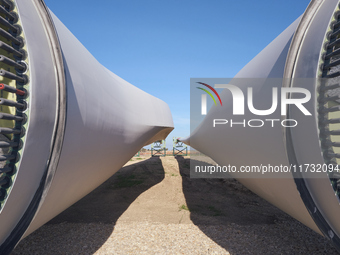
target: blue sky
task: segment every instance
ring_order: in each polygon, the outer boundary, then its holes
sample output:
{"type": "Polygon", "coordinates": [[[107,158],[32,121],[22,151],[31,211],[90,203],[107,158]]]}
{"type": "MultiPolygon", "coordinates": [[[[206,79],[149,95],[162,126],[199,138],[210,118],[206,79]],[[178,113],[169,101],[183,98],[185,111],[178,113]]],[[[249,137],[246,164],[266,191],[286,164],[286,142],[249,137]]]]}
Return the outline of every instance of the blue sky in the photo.
{"type": "Polygon", "coordinates": [[[181,0],[166,1],[162,0],[103,0],[99,1],[79,0],[45,0],[46,4],[94,56],[106,67],[113,72],[134,85],[166,102],[172,111],[175,126],[175,130],[170,134],[167,140],[167,147],[172,148],[172,136],[185,137],[189,135],[190,129],[190,78],[228,78],[232,77],[288,26],[303,13],[310,1],[306,0],[287,0],[283,1],[271,0],[245,0],[241,1],[229,0],[181,0]]]}

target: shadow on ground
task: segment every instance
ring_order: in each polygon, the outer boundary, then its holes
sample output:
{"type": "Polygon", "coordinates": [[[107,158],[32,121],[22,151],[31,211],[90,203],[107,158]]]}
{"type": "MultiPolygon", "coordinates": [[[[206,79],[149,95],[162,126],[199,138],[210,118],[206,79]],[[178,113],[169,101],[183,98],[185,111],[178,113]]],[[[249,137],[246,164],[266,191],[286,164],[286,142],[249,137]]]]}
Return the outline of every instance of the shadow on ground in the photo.
{"type": "MultiPolygon", "coordinates": [[[[182,179],[183,192],[186,199],[187,205],[191,213],[191,218],[194,223],[201,224],[209,223],[210,224],[216,224],[235,223],[240,225],[255,224],[274,224],[278,214],[284,214],[278,209],[273,209],[269,203],[259,206],[264,201],[234,179],[190,178],[190,159],[177,156],[176,158],[178,162],[180,172],[182,179]]],[[[192,164],[202,165],[207,163],[196,161],[191,159],[192,164]]]]}
{"type": "Polygon", "coordinates": [[[256,248],[257,251],[262,250],[263,254],[271,254],[275,251],[279,254],[286,254],[284,249],[290,247],[298,254],[337,254],[335,249],[327,240],[305,226],[252,192],[245,187],[235,179],[198,179],[190,178],[190,164],[200,165],[209,164],[180,156],[176,157],[182,179],[182,187],[192,222],[206,235],[222,247],[232,254],[252,254],[252,247],[259,246],[262,248],[256,248]],[[241,253],[239,248],[243,242],[244,248],[241,253]]]}
{"type": "Polygon", "coordinates": [[[76,254],[93,254],[105,243],[112,233],[117,220],[126,210],[137,197],[153,186],[161,182],[164,178],[164,171],[161,160],[157,156],[152,158],[124,167],[104,183],[95,190],[53,219],[19,243],[12,255],[21,254],[76,254]],[[51,247],[51,243],[56,243],[56,238],[62,250],[55,247],[51,247]],[[73,243],[68,240],[68,236],[72,236],[73,243]],[[84,244],[83,240],[87,240],[89,242],[84,244]],[[76,244],[74,240],[80,240],[76,244]],[[76,223],[87,223],[86,225],[76,223]],[[64,224],[63,228],[59,227],[64,224]]]}

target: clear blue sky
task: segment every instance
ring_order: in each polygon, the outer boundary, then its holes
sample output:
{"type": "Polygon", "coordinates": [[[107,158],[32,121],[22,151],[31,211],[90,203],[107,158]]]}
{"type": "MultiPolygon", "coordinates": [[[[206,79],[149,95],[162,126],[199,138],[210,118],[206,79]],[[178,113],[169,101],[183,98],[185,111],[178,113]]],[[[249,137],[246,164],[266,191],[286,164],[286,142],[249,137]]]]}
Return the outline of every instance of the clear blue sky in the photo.
{"type": "Polygon", "coordinates": [[[172,148],[172,136],[185,137],[189,135],[190,129],[190,97],[189,92],[190,78],[228,78],[232,77],[288,26],[303,13],[310,1],[306,0],[245,0],[241,1],[231,0],[173,0],[169,1],[161,0],[103,0],[99,1],[79,0],[45,0],[46,4],[82,43],[102,64],[113,72],[134,85],[166,102],[172,111],[175,126],[175,130],[170,134],[167,140],[167,147],[172,148]]]}

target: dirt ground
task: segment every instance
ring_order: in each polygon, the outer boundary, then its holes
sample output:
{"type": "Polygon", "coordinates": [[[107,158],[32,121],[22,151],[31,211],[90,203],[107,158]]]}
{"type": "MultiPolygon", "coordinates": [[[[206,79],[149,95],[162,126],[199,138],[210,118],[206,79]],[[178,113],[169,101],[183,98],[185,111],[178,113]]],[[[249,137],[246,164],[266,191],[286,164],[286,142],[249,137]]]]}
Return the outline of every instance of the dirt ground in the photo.
{"type": "Polygon", "coordinates": [[[167,156],[168,157],[134,158],[112,177],[91,193],[59,215],[44,226],[26,238],[18,245],[13,254],[133,254],[189,254],[336,254],[336,251],[328,241],[267,202],[250,191],[233,179],[190,179],[190,158],[167,156]],[[189,235],[183,238],[172,237],[172,246],[167,248],[165,242],[168,231],[186,231],[179,226],[188,226],[199,235],[203,242],[208,242],[207,247],[192,243],[189,235]],[[154,243],[148,243],[149,237],[155,235],[160,227],[165,231],[154,243]],[[143,228],[148,228],[148,238],[143,239],[139,234],[143,232],[143,228]],[[137,225],[142,223],[147,225],[137,225]]]}

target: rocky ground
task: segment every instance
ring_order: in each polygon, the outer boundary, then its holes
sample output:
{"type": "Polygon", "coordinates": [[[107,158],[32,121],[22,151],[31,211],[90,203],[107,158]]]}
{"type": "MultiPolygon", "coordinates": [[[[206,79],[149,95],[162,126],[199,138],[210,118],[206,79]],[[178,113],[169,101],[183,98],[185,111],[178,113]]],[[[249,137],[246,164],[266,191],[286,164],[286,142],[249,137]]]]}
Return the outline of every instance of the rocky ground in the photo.
{"type": "Polygon", "coordinates": [[[338,254],[328,241],[256,195],[233,179],[191,179],[189,172],[190,158],[168,156],[167,157],[135,158],[101,186],[22,241],[14,250],[13,255],[28,254],[155,254],[338,254]]]}

